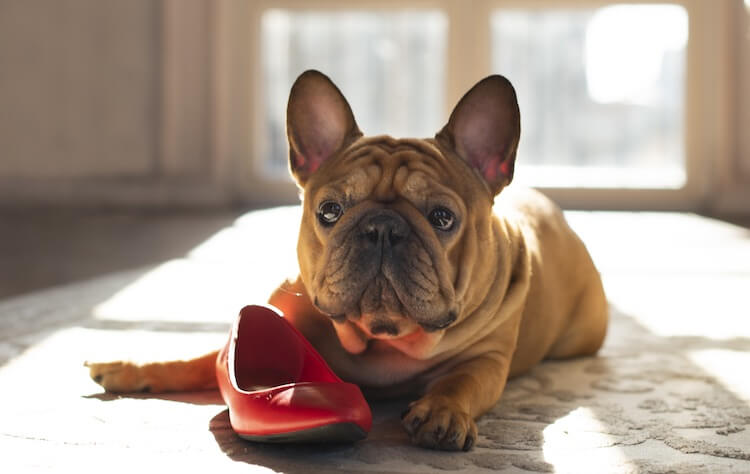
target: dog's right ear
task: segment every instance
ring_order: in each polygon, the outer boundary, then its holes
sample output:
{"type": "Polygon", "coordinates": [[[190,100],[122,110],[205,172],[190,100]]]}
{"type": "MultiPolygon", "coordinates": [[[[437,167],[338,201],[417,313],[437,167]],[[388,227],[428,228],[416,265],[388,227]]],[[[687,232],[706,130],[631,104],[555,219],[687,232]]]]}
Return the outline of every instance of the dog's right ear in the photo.
{"type": "Polygon", "coordinates": [[[357,125],[350,107],[343,95],[328,77],[318,71],[308,70],[300,75],[292,86],[287,108],[287,136],[289,143],[289,162],[291,173],[302,188],[309,178],[323,163],[362,135],[357,125]]]}

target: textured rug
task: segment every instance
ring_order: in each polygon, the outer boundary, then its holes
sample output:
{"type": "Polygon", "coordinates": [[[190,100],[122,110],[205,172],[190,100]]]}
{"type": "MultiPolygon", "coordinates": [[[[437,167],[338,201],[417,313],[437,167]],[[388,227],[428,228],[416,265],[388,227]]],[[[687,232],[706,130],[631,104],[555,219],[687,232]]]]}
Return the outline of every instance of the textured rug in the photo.
{"type": "Polygon", "coordinates": [[[147,359],[198,355],[223,344],[233,314],[242,303],[255,302],[279,281],[283,266],[256,251],[244,250],[249,238],[256,249],[274,245],[293,246],[294,237],[258,237],[257,229],[277,218],[288,222],[296,211],[288,209],[247,216],[184,259],[149,268],[120,273],[0,302],[0,469],[4,472],[69,472],[204,469],[221,472],[520,472],[620,473],[637,472],[750,472],[750,314],[744,301],[749,280],[750,235],[742,229],[725,227],[697,217],[574,212],[570,217],[600,263],[611,302],[612,322],[604,348],[597,357],[542,364],[526,375],[510,381],[500,403],[478,421],[480,437],[470,453],[433,452],[411,446],[398,421],[408,399],[373,404],[374,426],[368,439],[352,445],[261,445],[242,441],[230,430],[228,415],[216,392],[147,396],[115,396],[101,393],[81,365],[86,358],[132,357],[147,359]],[[621,246],[623,232],[642,225],[663,227],[648,239],[626,234],[629,247],[621,246]],[[265,272],[248,272],[248,261],[265,272]]]}

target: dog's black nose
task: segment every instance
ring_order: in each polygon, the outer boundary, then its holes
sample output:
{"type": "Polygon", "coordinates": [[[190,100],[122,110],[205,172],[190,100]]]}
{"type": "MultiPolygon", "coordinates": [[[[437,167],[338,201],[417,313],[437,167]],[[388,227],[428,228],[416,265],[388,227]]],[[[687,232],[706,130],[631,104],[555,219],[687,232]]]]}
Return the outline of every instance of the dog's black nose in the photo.
{"type": "Polygon", "coordinates": [[[410,232],[410,228],[407,222],[398,213],[388,210],[383,210],[367,216],[362,220],[360,225],[361,235],[369,242],[375,245],[388,243],[391,246],[396,246],[406,238],[410,232]]]}

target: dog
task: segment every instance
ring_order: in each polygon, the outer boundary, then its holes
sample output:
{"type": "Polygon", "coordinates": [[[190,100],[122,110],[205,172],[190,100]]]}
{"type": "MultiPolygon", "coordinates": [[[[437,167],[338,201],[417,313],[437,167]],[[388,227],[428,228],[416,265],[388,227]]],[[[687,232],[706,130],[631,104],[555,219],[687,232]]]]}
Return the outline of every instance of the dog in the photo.
{"type": "MultiPolygon", "coordinates": [[[[478,437],[475,420],[499,401],[508,378],[524,373],[544,359],[560,359],[595,354],[603,343],[608,323],[608,307],[601,279],[583,243],[567,224],[560,209],[537,191],[510,189],[520,134],[520,116],[515,91],[508,79],[494,74],[475,84],[456,105],[446,125],[431,139],[395,139],[388,136],[364,137],[345,98],[327,76],[314,70],[302,73],[291,88],[287,112],[290,171],[302,191],[303,214],[298,243],[299,278],[280,287],[269,299],[304,334],[339,376],[360,385],[368,396],[388,397],[418,394],[402,417],[402,424],[415,445],[444,450],[470,450],[478,437]]],[[[214,387],[216,352],[193,360],[143,364],[123,362],[88,364],[91,377],[109,391],[130,392],[147,388],[153,392],[189,390],[214,387]]]]}

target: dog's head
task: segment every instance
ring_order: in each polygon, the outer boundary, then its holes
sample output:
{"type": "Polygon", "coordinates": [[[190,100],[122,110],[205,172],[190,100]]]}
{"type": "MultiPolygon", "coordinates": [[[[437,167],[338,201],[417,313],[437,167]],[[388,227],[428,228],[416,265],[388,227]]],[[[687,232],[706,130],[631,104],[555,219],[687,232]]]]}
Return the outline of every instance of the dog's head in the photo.
{"type": "Polygon", "coordinates": [[[421,357],[448,327],[460,321],[474,302],[480,301],[490,282],[472,281],[487,272],[488,256],[494,252],[481,246],[490,240],[492,198],[511,182],[521,123],[515,93],[508,79],[493,75],[477,83],[458,103],[444,128],[432,139],[396,139],[386,136],[365,138],[356,123],[351,108],[337,87],[324,74],[308,70],[299,77],[291,89],[287,113],[291,171],[302,191],[304,210],[298,245],[301,276],[313,304],[332,319],[343,347],[354,354],[366,350],[369,340],[386,340],[411,356],[421,357]]]}

